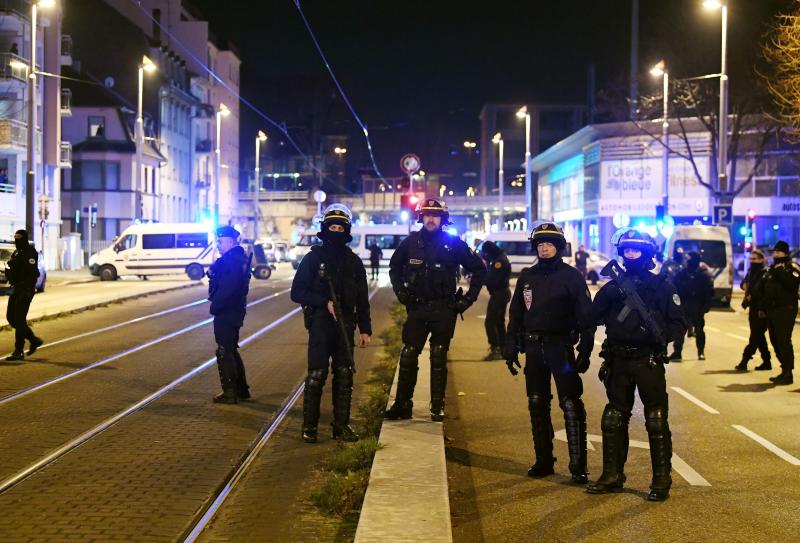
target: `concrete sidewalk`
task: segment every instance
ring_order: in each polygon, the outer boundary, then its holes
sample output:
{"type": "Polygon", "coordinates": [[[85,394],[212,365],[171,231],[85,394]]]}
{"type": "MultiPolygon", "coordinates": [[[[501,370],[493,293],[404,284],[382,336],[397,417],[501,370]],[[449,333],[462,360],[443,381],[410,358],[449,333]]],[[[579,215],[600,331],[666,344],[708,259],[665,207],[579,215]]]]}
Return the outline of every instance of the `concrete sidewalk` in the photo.
{"type": "Polygon", "coordinates": [[[49,288],[68,285],[99,281],[99,277],[91,275],[87,267],[75,270],[51,270],[47,271],[46,290],[49,288]]]}

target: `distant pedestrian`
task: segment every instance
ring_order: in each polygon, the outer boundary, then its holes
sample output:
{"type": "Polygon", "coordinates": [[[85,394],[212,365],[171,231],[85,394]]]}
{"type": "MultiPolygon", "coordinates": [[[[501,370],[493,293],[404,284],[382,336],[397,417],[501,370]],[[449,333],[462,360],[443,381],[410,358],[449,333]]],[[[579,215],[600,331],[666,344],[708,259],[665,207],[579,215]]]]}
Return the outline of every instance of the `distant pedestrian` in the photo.
{"type": "Polygon", "coordinates": [[[765,273],[765,261],[763,252],[756,249],[751,252],[749,259],[750,263],[748,272],[740,286],[745,292],[742,307],[748,310],[748,317],[750,332],[748,343],[744,349],[741,362],[734,368],[741,371],[746,371],[748,363],[758,349],[763,363],[755,368],[756,371],[771,370],[771,357],[766,336],[767,332],[767,319],[764,310],[760,285],[765,273]]]}
{"type": "Polygon", "coordinates": [[[11,46],[9,52],[14,55],[19,55],[18,45],[15,41],[11,46]]]}
{"type": "Polygon", "coordinates": [[[43,344],[43,340],[34,335],[33,331],[27,323],[27,315],[35,293],[36,283],[39,276],[38,261],[38,252],[30,245],[27,230],[17,230],[14,235],[15,250],[7,264],[6,277],[11,286],[11,293],[9,297],[7,309],[7,319],[11,327],[15,329],[15,344],[13,353],[5,359],[9,361],[23,360],[25,341],[29,341],[30,347],[27,353],[29,357],[43,344]]]}
{"type": "Polygon", "coordinates": [[[490,353],[483,359],[487,361],[504,360],[502,349],[505,344],[506,328],[505,318],[507,307],[511,298],[509,283],[511,272],[511,265],[504,251],[492,241],[485,241],[481,247],[481,255],[487,263],[488,275],[486,281],[486,286],[490,296],[486,311],[485,327],[490,349],[490,353]]]}
{"type": "MultiPolygon", "coordinates": [[[[709,310],[714,293],[713,280],[709,272],[701,267],[701,254],[693,250],[688,255],[685,268],[679,271],[675,277],[673,282],[678,294],[683,302],[684,313],[688,322],[694,329],[695,338],[699,360],[705,360],[704,352],[706,339],[704,330],[705,322],[705,315],[709,310]]],[[[684,343],[684,336],[682,335],[674,341],[674,350],[669,360],[678,361],[682,360],[682,350],[684,343]]]]}
{"type": "Polygon", "coordinates": [[[369,248],[370,253],[371,275],[371,280],[377,280],[379,276],[380,262],[383,257],[382,249],[373,241],[369,248]]]}
{"type": "Polygon", "coordinates": [[[792,341],[792,334],[798,309],[798,287],[800,287],[800,267],[792,261],[788,244],[784,241],[778,241],[773,249],[773,265],[768,269],[759,285],[760,294],[765,312],[770,340],[781,367],[781,373],[769,380],[778,385],[793,384],[794,355],[792,341]]]}
{"type": "Polygon", "coordinates": [[[214,317],[213,323],[215,339],[217,344],[216,355],[219,374],[223,392],[213,398],[216,403],[236,404],[240,400],[250,399],[249,387],[246,380],[245,369],[238,348],[239,334],[245,317],[250,276],[250,267],[248,258],[244,250],[238,243],[240,233],[231,226],[223,226],[216,230],[218,248],[220,256],[208,269],[210,312],[214,317]]]}
{"type": "Polygon", "coordinates": [[[587,269],[589,257],[590,256],[583,245],[580,245],[578,250],[575,254],[575,265],[576,267],[583,277],[585,281],[587,277],[587,269]]]}

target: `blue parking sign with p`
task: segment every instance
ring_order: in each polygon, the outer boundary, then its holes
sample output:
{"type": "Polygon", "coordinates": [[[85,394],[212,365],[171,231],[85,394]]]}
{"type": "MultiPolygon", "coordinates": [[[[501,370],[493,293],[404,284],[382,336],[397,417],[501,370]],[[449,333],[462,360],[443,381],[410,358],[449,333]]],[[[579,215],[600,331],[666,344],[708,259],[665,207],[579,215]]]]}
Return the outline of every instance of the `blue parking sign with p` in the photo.
{"type": "Polygon", "coordinates": [[[714,224],[719,225],[731,225],[733,217],[732,209],[732,205],[714,205],[714,224]]]}

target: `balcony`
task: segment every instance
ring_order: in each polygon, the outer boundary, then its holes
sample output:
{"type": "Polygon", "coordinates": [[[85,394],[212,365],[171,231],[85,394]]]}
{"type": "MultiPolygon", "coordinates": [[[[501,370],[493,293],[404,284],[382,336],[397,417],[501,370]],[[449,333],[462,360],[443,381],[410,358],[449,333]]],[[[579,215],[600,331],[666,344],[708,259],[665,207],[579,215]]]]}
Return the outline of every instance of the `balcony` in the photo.
{"type": "Polygon", "coordinates": [[[210,104],[203,103],[197,106],[196,105],[194,117],[200,119],[209,119],[213,117],[215,113],[214,106],[210,104]]]}
{"type": "Polygon", "coordinates": [[[73,41],[71,35],[61,35],[61,66],[71,66],[73,63],[72,57],[73,45],[73,41]]]}
{"type": "Polygon", "coordinates": [[[0,13],[4,14],[11,13],[19,15],[27,19],[29,18],[31,11],[31,7],[30,0],[0,0],[0,13]]]}
{"type": "Polygon", "coordinates": [[[16,54],[8,52],[0,53],[0,80],[17,80],[21,82],[27,82],[28,68],[28,61],[22,57],[16,54]]]}
{"type": "Polygon", "coordinates": [[[72,117],[71,105],[71,101],[72,95],[71,89],[65,88],[61,88],[60,105],[60,111],[62,117],[72,117]]]}
{"type": "Polygon", "coordinates": [[[204,140],[196,141],[196,147],[195,149],[196,153],[204,154],[212,152],[212,141],[208,139],[204,140]]]}
{"type": "Polygon", "coordinates": [[[60,144],[59,165],[62,168],[72,168],[72,145],[70,142],[66,142],[62,141],[60,144]]]}
{"type": "Polygon", "coordinates": [[[18,150],[23,150],[27,149],[27,126],[25,122],[12,119],[0,119],[0,148],[6,149],[11,148],[15,148],[18,150]]]}

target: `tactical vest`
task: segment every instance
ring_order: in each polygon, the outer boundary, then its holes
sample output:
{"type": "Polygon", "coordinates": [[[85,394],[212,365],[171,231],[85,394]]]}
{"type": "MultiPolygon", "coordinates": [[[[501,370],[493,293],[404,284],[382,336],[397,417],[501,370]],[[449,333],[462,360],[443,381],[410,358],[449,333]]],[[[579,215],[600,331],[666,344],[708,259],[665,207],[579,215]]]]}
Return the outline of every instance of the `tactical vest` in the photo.
{"type": "Polygon", "coordinates": [[[454,241],[448,236],[442,236],[444,242],[436,247],[427,247],[420,231],[409,234],[408,261],[404,264],[403,275],[404,282],[412,296],[422,301],[442,300],[452,298],[456,290],[459,268],[454,241]]]}
{"type": "MultiPolygon", "coordinates": [[[[358,286],[357,281],[357,271],[354,265],[355,254],[346,247],[344,257],[337,262],[343,267],[341,269],[328,259],[323,248],[319,246],[312,246],[311,250],[319,259],[321,263],[325,264],[326,274],[330,274],[338,299],[347,318],[352,318],[357,301],[358,286]]],[[[313,291],[327,297],[330,295],[330,287],[327,277],[323,277],[317,268],[314,275],[313,291]]]]}

